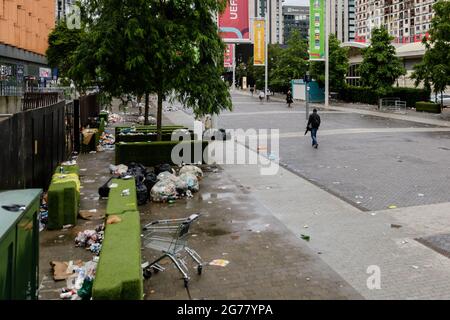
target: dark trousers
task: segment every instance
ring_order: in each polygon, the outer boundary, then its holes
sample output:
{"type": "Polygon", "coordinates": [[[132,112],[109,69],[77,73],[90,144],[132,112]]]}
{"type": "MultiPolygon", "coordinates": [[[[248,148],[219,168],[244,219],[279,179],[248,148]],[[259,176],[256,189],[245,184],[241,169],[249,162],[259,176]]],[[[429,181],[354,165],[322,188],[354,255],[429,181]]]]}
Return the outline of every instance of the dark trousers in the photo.
{"type": "Polygon", "coordinates": [[[317,134],[318,128],[311,128],[311,134],[312,142],[312,146],[314,146],[318,144],[317,141],[317,134]]]}

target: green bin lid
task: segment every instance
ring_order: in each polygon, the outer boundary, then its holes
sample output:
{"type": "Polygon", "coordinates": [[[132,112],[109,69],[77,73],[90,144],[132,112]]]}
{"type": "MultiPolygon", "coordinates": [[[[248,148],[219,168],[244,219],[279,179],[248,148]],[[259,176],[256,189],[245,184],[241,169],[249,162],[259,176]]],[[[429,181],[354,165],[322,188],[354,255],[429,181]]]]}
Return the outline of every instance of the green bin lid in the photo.
{"type": "Polygon", "coordinates": [[[41,189],[24,189],[22,190],[16,190],[6,191],[0,192],[0,243],[3,238],[8,232],[18,221],[24,214],[32,205],[36,201],[40,201],[41,189]],[[10,206],[13,205],[22,205],[27,208],[16,212],[4,209],[3,206],[10,206]]]}

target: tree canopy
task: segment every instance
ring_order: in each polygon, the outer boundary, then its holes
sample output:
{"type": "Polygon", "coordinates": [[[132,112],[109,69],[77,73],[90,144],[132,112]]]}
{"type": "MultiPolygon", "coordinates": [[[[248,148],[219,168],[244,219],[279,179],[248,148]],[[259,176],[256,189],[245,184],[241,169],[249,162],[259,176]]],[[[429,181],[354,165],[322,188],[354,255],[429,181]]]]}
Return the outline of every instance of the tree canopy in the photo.
{"type": "MultiPolygon", "coordinates": [[[[348,71],[349,66],[348,59],[348,48],[340,46],[340,42],[333,33],[329,38],[329,51],[330,55],[329,70],[329,81],[331,90],[338,90],[344,87],[346,83],[345,81],[345,77],[348,71]]],[[[322,61],[312,61],[310,65],[310,72],[312,77],[318,82],[319,86],[324,87],[325,85],[325,63],[322,61]]]]}
{"type": "Polygon", "coordinates": [[[226,4],[225,0],[97,0],[84,3],[83,7],[84,17],[88,26],[73,54],[73,64],[69,71],[70,76],[82,85],[95,82],[104,90],[115,96],[126,93],[146,95],[146,121],[148,116],[148,94],[153,93],[158,94],[158,132],[160,132],[162,113],[162,101],[169,95],[179,100],[187,107],[192,108],[197,116],[218,113],[222,110],[231,108],[231,100],[226,83],[222,80],[224,44],[219,36],[217,25],[214,19],[215,14],[224,9],[226,4]]]}
{"type": "Polygon", "coordinates": [[[423,83],[424,87],[430,91],[432,90],[436,93],[445,91],[446,87],[450,84],[450,2],[444,1],[438,1],[433,7],[435,15],[432,21],[429,33],[429,38],[424,37],[422,42],[426,48],[426,52],[421,63],[414,66],[414,72],[412,76],[415,80],[415,85],[417,86],[423,83]]]}
{"type": "Polygon", "coordinates": [[[363,61],[359,67],[362,84],[375,90],[381,95],[383,95],[390,91],[390,89],[397,79],[402,75],[406,74],[406,71],[402,64],[400,59],[396,55],[396,48],[390,43],[393,39],[385,28],[375,28],[372,32],[371,42],[370,46],[362,51],[363,61]]]}

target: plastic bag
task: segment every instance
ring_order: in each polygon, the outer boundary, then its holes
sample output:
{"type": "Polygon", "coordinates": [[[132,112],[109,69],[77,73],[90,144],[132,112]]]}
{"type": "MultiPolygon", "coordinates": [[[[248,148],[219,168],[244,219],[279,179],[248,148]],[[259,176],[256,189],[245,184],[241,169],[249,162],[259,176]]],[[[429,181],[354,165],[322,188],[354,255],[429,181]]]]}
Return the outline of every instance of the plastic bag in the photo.
{"type": "Polygon", "coordinates": [[[164,180],[156,183],[151,190],[151,197],[153,201],[158,202],[162,202],[167,201],[171,199],[176,199],[177,195],[176,187],[175,183],[170,180],[164,180]]]}
{"type": "Polygon", "coordinates": [[[162,164],[155,166],[155,174],[158,175],[163,172],[166,171],[171,172],[169,173],[174,173],[170,164],[165,163],[163,164],[162,164]]]}
{"type": "Polygon", "coordinates": [[[203,176],[203,172],[202,171],[199,167],[192,165],[184,165],[179,171],[179,175],[186,173],[190,173],[195,175],[199,180],[201,180],[203,176]]]}
{"type": "Polygon", "coordinates": [[[179,177],[179,179],[183,181],[187,184],[188,188],[191,192],[198,192],[199,190],[199,183],[197,178],[194,174],[190,173],[182,173],[179,177]]]}

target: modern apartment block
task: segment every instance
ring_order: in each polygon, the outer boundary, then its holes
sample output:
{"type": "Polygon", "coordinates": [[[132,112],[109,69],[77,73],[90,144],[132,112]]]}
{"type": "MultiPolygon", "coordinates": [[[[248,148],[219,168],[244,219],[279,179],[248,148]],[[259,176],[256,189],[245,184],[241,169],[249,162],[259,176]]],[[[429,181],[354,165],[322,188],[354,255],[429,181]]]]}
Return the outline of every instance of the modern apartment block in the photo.
{"type": "Polygon", "coordinates": [[[24,87],[32,78],[34,82],[42,78],[51,78],[51,73],[48,68],[45,68],[46,62],[45,54],[48,44],[48,35],[54,26],[55,18],[55,0],[0,0],[0,95],[21,95],[24,87]]]}
{"type": "Polygon", "coordinates": [[[421,41],[423,37],[428,35],[433,15],[432,5],[438,0],[386,0],[382,1],[368,0],[355,0],[356,10],[356,30],[355,41],[360,42],[370,42],[371,29],[384,26],[394,38],[394,42],[399,43],[408,43],[421,41]]]}
{"type": "Polygon", "coordinates": [[[269,24],[269,44],[284,44],[283,27],[283,17],[282,4],[284,0],[255,0],[256,16],[259,17],[265,17],[266,9],[266,5],[268,6],[269,24]]]}
{"type": "Polygon", "coordinates": [[[330,32],[336,35],[336,36],[341,42],[345,42],[354,41],[355,35],[355,0],[329,0],[331,13],[330,16],[330,32]]]}
{"type": "Polygon", "coordinates": [[[283,6],[283,37],[285,42],[287,41],[294,30],[298,30],[303,39],[307,39],[309,30],[309,6],[283,6]]]}

